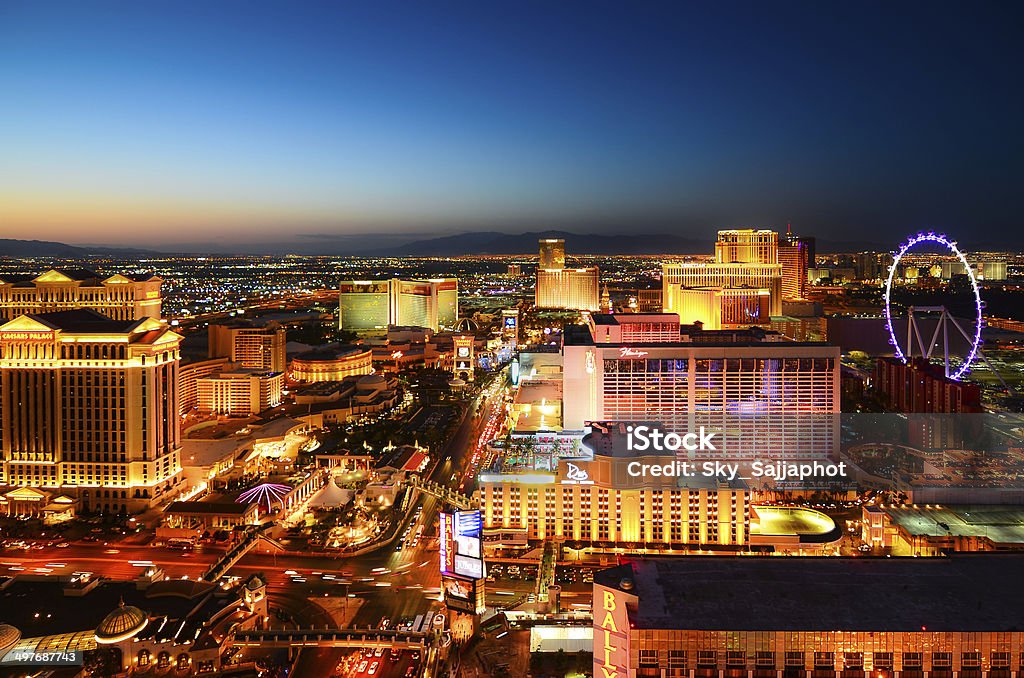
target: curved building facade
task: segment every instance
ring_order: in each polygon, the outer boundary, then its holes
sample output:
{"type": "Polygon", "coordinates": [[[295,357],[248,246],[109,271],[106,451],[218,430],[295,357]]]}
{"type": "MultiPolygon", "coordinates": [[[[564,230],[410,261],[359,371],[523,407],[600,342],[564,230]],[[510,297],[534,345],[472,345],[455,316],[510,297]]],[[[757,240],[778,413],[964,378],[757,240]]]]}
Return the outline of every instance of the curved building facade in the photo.
{"type": "Polygon", "coordinates": [[[293,360],[291,366],[291,376],[293,380],[309,383],[332,381],[340,381],[346,377],[370,374],[372,370],[372,350],[368,347],[348,345],[321,348],[298,355],[293,360]]]}

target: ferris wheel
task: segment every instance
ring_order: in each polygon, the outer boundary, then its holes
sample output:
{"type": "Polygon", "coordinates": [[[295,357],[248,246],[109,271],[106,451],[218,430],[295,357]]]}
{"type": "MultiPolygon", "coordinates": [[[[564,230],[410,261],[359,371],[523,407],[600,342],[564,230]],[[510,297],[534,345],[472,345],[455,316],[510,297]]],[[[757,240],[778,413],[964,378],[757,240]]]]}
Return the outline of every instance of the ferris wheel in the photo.
{"type": "Polygon", "coordinates": [[[946,377],[959,381],[968,373],[972,364],[979,358],[983,360],[1002,382],[998,374],[981,351],[981,338],[984,304],[981,298],[978,284],[970,265],[955,241],[948,239],[945,235],[928,232],[912,236],[893,254],[894,258],[888,274],[884,294],[886,324],[890,341],[896,357],[905,363],[909,362],[917,353],[926,360],[930,360],[941,342],[946,377]],[[902,258],[913,248],[922,243],[934,243],[944,247],[959,260],[967,275],[973,296],[975,313],[973,332],[967,331],[945,306],[908,306],[907,311],[907,331],[904,345],[899,344],[894,327],[891,296],[895,274],[902,258]],[[950,345],[951,327],[967,342],[968,348],[960,366],[951,363],[950,345]],[[938,318],[929,341],[925,341],[917,321],[918,314],[937,314],[938,318]]]}

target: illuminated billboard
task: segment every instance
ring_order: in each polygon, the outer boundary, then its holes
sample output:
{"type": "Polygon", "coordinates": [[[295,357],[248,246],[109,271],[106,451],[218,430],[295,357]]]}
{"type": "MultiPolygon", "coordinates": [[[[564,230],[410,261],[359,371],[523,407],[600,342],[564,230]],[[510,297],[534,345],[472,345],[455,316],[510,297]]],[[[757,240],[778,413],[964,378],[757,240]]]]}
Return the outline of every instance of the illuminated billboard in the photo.
{"type": "Polygon", "coordinates": [[[479,510],[440,513],[440,566],[442,574],[456,574],[473,579],[482,579],[486,576],[482,555],[482,516],[479,510]]]}
{"type": "Polygon", "coordinates": [[[612,678],[625,678],[629,675],[630,653],[629,621],[627,610],[627,603],[636,604],[636,598],[612,588],[598,585],[594,587],[593,609],[594,621],[593,649],[594,675],[612,678]]]}
{"type": "Polygon", "coordinates": [[[483,561],[480,559],[456,554],[454,565],[454,572],[460,575],[476,580],[485,578],[484,572],[483,561]]]}
{"type": "Polygon", "coordinates": [[[470,580],[455,576],[442,576],[442,585],[445,603],[449,609],[474,614],[481,614],[485,608],[484,599],[484,587],[482,581],[470,580]]]}
{"type": "Polygon", "coordinates": [[[452,526],[453,522],[453,514],[445,513],[440,513],[439,518],[440,522],[439,527],[439,554],[440,570],[442,574],[454,572],[454,563],[455,549],[452,526]]]}
{"type": "Polygon", "coordinates": [[[458,554],[475,558],[481,558],[482,520],[480,510],[473,511],[462,511],[454,513],[455,521],[455,540],[458,554]]]}

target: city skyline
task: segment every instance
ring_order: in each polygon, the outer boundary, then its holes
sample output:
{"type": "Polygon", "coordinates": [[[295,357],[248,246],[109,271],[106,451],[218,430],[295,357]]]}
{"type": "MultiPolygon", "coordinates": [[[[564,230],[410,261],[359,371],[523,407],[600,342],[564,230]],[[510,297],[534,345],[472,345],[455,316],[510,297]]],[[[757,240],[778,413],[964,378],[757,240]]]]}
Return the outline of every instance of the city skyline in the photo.
{"type": "Polygon", "coordinates": [[[1021,678],[1024,642],[1014,572],[1024,572],[1024,231],[1016,223],[1022,172],[1021,5],[850,3],[539,3],[145,2],[0,2],[0,431],[0,675],[111,678],[176,675],[287,678],[651,678],[1021,678]]]}
{"type": "Polygon", "coordinates": [[[852,232],[870,240],[924,227],[972,233],[984,241],[1015,243],[1020,142],[1015,130],[1022,108],[1020,92],[1008,87],[1021,51],[1012,34],[1018,7],[932,8],[929,14],[875,4],[853,9],[745,5],[722,8],[649,5],[631,13],[620,7],[456,6],[449,12],[406,6],[363,8],[308,4],[301,9],[225,4],[192,8],[99,4],[44,9],[25,3],[2,8],[0,81],[15,103],[4,112],[5,162],[0,163],[0,236],[189,251],[304,243],[344,249],[353,237],[404,240],[473,231],[516,232],[555,229],[584,233],[637,231],[695,237],[714,227],[785,225],[838,241],[852,232]]]}

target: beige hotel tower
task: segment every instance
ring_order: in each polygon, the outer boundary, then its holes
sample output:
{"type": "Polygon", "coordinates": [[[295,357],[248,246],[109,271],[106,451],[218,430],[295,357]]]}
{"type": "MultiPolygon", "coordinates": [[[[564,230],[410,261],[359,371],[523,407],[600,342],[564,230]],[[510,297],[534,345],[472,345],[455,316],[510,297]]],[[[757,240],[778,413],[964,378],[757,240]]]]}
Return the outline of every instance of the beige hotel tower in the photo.
{"type": "MultiPolygon", "coordinates": [[[[124,306],[111,309],[117,320],[91,308],[22,313],[0,325],[0,419],[3,439],[0,448],[0,513],[45,515],[49,503],[75,501],[80,510],[132,513],[160,503],[177,492],[181,479],[177,384],[180,336],[157,318],[129,317],[143,311],[125,294],[124,306]]],[[[159,284],[152,298],[159,310],[159,284]]]]}

